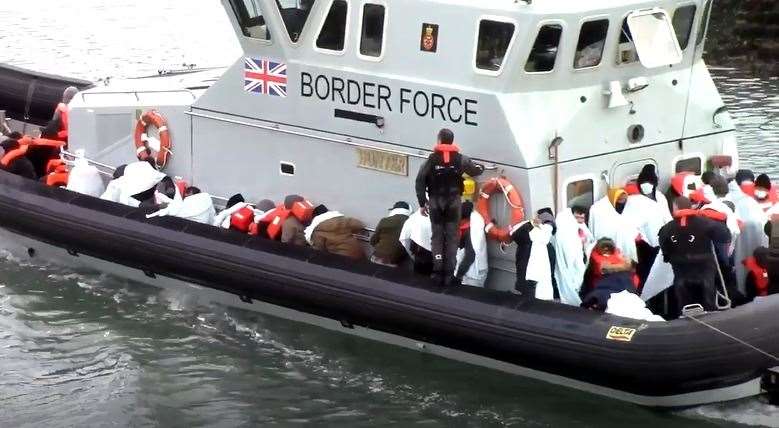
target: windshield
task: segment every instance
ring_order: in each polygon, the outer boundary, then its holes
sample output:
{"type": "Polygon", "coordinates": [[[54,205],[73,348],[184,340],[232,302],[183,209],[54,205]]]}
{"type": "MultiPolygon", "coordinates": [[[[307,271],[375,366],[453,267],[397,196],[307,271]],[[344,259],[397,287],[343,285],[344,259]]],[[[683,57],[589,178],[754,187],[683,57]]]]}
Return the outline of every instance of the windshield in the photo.
{"type": "Polygon", "coordinates": [[[316,0],[276,0],[277,6],[290,38],[292,42],[297,42],[308,19],[311,10],[316,0]]]}

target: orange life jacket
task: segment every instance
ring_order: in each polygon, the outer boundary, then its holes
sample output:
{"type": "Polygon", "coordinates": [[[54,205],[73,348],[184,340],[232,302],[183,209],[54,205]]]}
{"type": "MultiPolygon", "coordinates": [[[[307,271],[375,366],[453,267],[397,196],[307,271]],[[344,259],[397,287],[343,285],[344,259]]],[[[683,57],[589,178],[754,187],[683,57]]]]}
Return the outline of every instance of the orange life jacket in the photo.
{"type": "Polygon", "coordinates": [[[0,160],[0,164],[3,169],[7,169],[17,160],[22,157],[26,156],[28,149],[29,145],[20,145],[19,148],[10,151],[3,156],[0,160]]]}
{"type": "Polygon", "coordinates": [[[467,233],[469,233],[470,227],[470,220],[468,219],[464,219],[460,221],[459,230],[459,237],[462,238],[467,233]]]}
{"type": "Polygon", "coordinates": [[[749,196],[754,197],[755,186],[754,182],[746,181],[740,185],[740,187],[743,193],[749,196]]]}
{"type": "Polygon", "coordinates": [[[64,103],[59,103],[56,108],[56,112],[59,112],[60,122],[60,128],[57,134],[57,139],[61,141],[68,142],[69,116],[69,106],[64,103]]]}
{"type": "Polygon", "coordinates": [[[446,165],[451,161],[451,153],[459,153],[460,149],[456,144],[437,144],[433,150],[440,153],[443,155],[443,161],[446,165]]]}
{"type": "MultiPolygon", "coordinates": [[[[589,289],[592,289],[597,282],[604,276],[603,268],[607,265],[623,265],[627,263],[627,261],[622,254],[620,250],[615,248],[613,253],[607,256],[600,253],[596,250],[592,251],[591,256],[591,272],[589,289]]],[[[639,278],[635,272],[631,275],[633,284],[637,288],[640,282],[639,278]]]]}
{"type": "Polygon", "coordinates": [[[276,208],[266,213],[261,222],[267,224],[267,234],[270,239],[275,240],[280,239],[283,225],[286,220],[292,212],[291,210],[287,210],[283,204],[279,204],[276,208]]]}
{"type": "Polygon", "coordinates": [[[767,270],[759,265],[755,257],[749,257],[742,262],[746,268],[754,276],[756,296],[767,296],[769,287],[769,278],[767,270]]]}
{"type": "Polygon", "coordinates": [[[232,228],[241,232],[248,233],[250,228],[250,225],[254,224],[254,212],[250,207],[245,207],[240,209],[231,215],[230,224],[232,228]]]}

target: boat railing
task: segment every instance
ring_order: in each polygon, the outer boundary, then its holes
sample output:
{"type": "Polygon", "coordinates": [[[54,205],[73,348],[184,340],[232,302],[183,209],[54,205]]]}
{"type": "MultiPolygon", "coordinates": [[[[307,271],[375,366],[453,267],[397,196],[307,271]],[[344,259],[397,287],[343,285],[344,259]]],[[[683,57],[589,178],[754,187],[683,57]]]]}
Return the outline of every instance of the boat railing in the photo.
{"type": "Polygon", "coordinates": [[[153,90],[135,91],[131,90],[125,91],[107,91],[85,92],[78,93],[86,103],[86,96],[111,95],[125,95],[132,94],[139,103],[141,100],[139,94],[154,94],[177,93],[182,93],[190,95],[194,101],[199,97],[191,90],[187,89],[176,89],[174,90],[153,90]]]}

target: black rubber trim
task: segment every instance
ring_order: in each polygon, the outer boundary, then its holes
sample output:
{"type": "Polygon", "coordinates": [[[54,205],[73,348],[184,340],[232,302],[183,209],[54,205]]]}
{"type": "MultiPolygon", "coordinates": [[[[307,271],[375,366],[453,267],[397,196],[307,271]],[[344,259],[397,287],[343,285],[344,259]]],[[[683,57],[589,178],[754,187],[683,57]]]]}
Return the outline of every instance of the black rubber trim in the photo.
{"type": "MultiPolygon", "coordinates": [[[[528,301],[508,293],[467,287],[441,288],[410,273],[291,246],[197,224],[177,218],[149,219],[137,214],[121,215],[126,210],[111,202],[93,200],[85,204],[83,197],[61,189],[47,188],[37,183],[0,171],[0,225],[13,232],[66,249],[154,274],[175,278],[230,293],[243,300],[260,301],[335,320],[446,347],[601,386],[645,396],[666,396],[733,386],[758,377],[775,363],[767,357],[687,319],[663,323],[645,323],[549,302],[528,301]],[[617,342],[605,339],[612,325],[637,329],[632,342],[617,342]]],[[[775,315],[779,309],[779,296],[772,296],[758,303],[704,317],[708,323],[770,353],[779,353],[779,329],[775,329],[775,315]]]]}

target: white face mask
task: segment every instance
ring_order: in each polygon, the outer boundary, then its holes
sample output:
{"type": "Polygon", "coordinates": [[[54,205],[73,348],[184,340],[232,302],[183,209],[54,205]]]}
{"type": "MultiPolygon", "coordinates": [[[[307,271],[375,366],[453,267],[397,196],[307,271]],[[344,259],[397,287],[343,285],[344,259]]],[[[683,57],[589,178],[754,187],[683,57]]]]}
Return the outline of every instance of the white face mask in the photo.
{"type": "Polygon", "coordinates": [[[754,195],[755,193],[755,197],[759,199],[763,199],[767,198],[768,194],[766,191],[762,190],[755,190],[754,195]]]}
{"type": "Polygon", "coordinates": [[[642,194],[647,195],[651,194],[654,188],[653,184],[651,183],[642,183],[640,186],[640,190],[642,194]]]}

